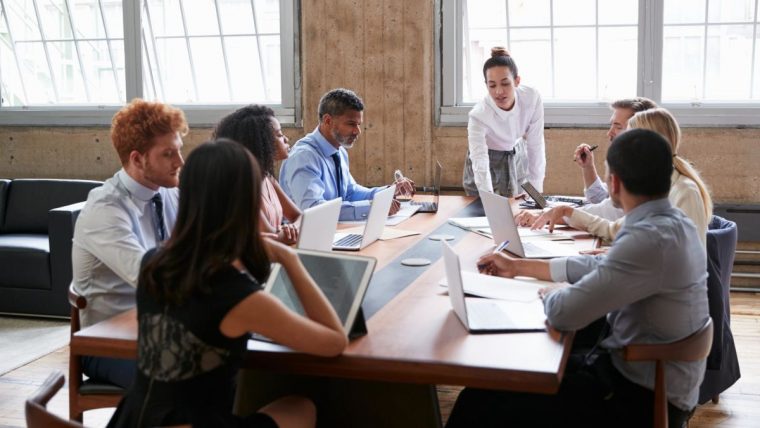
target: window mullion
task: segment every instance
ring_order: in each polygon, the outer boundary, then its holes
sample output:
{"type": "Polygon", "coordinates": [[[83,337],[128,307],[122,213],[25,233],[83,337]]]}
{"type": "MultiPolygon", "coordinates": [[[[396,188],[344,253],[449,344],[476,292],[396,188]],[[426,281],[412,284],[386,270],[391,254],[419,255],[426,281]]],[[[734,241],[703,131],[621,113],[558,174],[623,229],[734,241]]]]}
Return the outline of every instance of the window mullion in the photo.
{"type": "Polygon", "coordinates": [[[549,14],[550,24],[550,59],[551,81],[551,90],[553,98],[557,94],[556,89],[556,81],[555,58],[555,44],[553,20],[553,1],[550,1],[550,10],[549,14]]]}
{"type": "Polygon", "coordinates": [[[71,30],[72,34],[72,40],[77,57],[77,60],[80,66],[80,73],[82,77],[85,94],[88,102],[92,102],[87,78],[79,49],[79,45],[77,39],[76,32],[76,28],[74,24],[73,16],[71,8],[68,0],[64,0],[64,6],[65,10],[71,30]]]}
{"type": "Polygon", "coordinates": [[[116,63],[114,57],[111,40],[106,21],[105,16],[102,0],[98,0],[97,3],[99,10],[100,14],[99,14],[102,22],[108,50],[109,57],[111,64],[112,74],[114,79],[114,83],[117,91],[121,99],[122,90],[118,80],[118,74],[116,68],[116,63]]]}
{"type": "MultiPolygon", "coordinates": [[[[19,74],[19,80],[21,84],[22,90],[24,97],[24,103],[28,105],[29,100],[26,88],[26,85],[24,81],[23,74],[17,52],[15,40],[13,36],[7,15],[7,11],[6,6],[4,0],[0,0],[0,6],[2,15],[5,22],[6,28],[8,28],[8,33],[9,39],[15,62],[16,68],[19,74]]],[[[0,109],[3,103],[0,102],[0,109]]],[[[0,96],[4,96],[1,92],[0,96]]]]}
{"type": "Polygon", "coordinates": [[[706,98],[706,78],[707,60],[708,32],[709,24],[708,26],[709,10],[709,0],[706,0],[705,4],[704,23],[704,35],[703,58],[703,62],[701,72],[702,87],[702,91],[701,96],[695,93],[695,97],[700,102],[706,98]]]}
{"type": "Polygon", "coordinates": [[[214,4],[215,8],[217,21],[219,29],[220,39],[221,46],[225,70],[227,83],[228,93],[228,98],[231,102],[234,99],[231,79],[230,70],[226,49],[225,42],[225,38],[223,29],[222,24],[221,14],[218,0],[214,0],[214,4]]]}
{"type": "Polygon", "coordinates": [[[756,51],[757,47],[758,11],[758,6],[760,6],[760,2],[756,0],[755,1],[753,28],[752,47],[750,75],[750,87],[748,99],[753,99],[755,80],[755,73],[756,51]]]}
{"type": "Polygon", "coordinates": [[[122,7],[124,30],[125,79],[126,102],[134,98],[142,98],[143,94],[142,79],[142,60],[140,40],[141,28],[141,8],[142,0],[138,1],[122,1],[122,7]]]}
{"type": "Polygon", "coordinates": [[[249,1],[252,9],[254,30],[258,53],[259,61],[259,66],[261,71],[262,83],[265,91],[265,95],[266,99],[270,99],[269,96],[269,89],[267,83],[266,74],[264,66],[261,43],[260,36],[258,29],[258,23],[256,9],[254,2],[254,0],[249,1]]]}
{"type": "Polygon", "coordinates": [[[190,41],[190,37],[188,33],[187,25],[185,17],[184,8],[184,0],[179,0],[180,16],[181,18],[183,31],[184,35],[191,73],[193,81],[194,97],[195,101],[199,99],[199,93],[196,73],[194,63],[190,41]]]}
{"type": "MultiPolygon", "coordinates": [[[[465,74],[465,70],[471,70],[471,52],[469,36],[469,15],[467,11],[467,0],[462,0],[461,7],[462,7],[461,12],[462,22],[463,32],[462,30],[463,38],[462,48],[463,50],[461,60],[463,62],[461,70],[462,76],[457,80],[461,82],[465,74]]],[[[471,95],[473,90],[472,86],[474,78],[471,75],[468,81],[468,90],[471,95]]],[[[460,102],[463,98],[463,88],[458,94],[457,98],[460,102]]]]}
{"type": "Polygon", "coordinates": [[[639,34],[637,94],[651,99],[659,103],[661,99],[663,57],[664,9],[663,2],[658,0],[640,0],[639,7],[639,22],[638,26],[639,34]]]}
{"type": "Polygon", "coordinates": [[[153,51],[156,55],[155,69],[155,73],[158,79],[158,90],[156,90],[155,81],[153,77],[153,69],[150,60],[150,51],[148,50],[147,41],[148,37],[145,37],[145,32],[146,30],[141,27],[142,38],[146,53],[145,57],[148,62],[148,70],[150,70],[151,80],[154,86],[154,90],[158,96],[162,99],[166,98],[164,90],[164,86],[163,75],[161,71],[161,67],[157,57],[157,48],[155,34],[153,27],[151,14],[150,13],[150,9],[146,1],[145,3],[145,16],[147,24],[147,30],[150,34],[150,38],[153,51]]]}
{"type": "Polygon", "coordinates": [[[56,103],[60,101],[56,79],[53,70],[45,35],[42,27],[41,18],[38,7],[37,0],[32,0],[33,6],[37,20],[37,23],[40,34],[45,55],[50,75],[52,85],[56,101],[56,103]]]}

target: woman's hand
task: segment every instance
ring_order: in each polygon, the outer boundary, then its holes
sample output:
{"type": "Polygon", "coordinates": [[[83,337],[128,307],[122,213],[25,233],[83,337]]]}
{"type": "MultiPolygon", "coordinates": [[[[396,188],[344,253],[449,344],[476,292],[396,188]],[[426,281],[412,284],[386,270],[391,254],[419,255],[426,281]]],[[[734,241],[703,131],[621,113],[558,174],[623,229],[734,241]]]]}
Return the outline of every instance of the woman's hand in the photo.
{"type": "Polygon", "coordinates": [[[295,244],[298,239],[298,230],[295,225],[291,224],[283,224],[277,234],[277,240],[283,243],[288,245],[295,244]]]}
{"type": "Polygon", "coordinates": [[[540,214],[535,214],[529,211],[525,210],[521,210],[514,218],[516,225],[524,227],[529,227],[534,224],[535,220],[539,218],[540,214]]]}
{"type": "Polygon", "coordinates": [[[284,244],[273,239],[263,239],[264,246],[270,262],[286,265],[294,260],[298,260],[297,255],[293,249],[284,244]]]}

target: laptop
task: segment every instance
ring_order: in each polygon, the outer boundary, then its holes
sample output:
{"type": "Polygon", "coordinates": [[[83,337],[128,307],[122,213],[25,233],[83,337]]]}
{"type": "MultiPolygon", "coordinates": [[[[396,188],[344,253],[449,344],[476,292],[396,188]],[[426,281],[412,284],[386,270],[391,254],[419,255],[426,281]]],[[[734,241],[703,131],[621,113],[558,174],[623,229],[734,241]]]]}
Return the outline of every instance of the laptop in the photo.
{"type": "Polygon", "coordinates": [[[420,207],[417,212],[424,213],[436,213],[438,209],[441,185],[442,167],[439,161],[436,161],[434,176],[433,187],[433,201],[420,202],[412,201],[411,204],[416,205],[420,207]]]}
{"type": "Polygon", "coordinates": [[[460,321],[470,333],[488,333],[511,332],[545,331],[545,318],[542,302],[538,298],[528,302],[497,301],[481,298],[465,298],[459,257],[453,250],[446,241],[441,241],[450,301],[453,309],[460,321]]]}
{"type": "MultiPolygon", "coordinates": [[[[376,259],[371,257],[297,249],[296,253],[307,271],[322,291],[335,310],[347,335],[352,337],[366,333],[361,307],[363,300],[376,264],[376,259]]],[[[295,312],[305,316],[305,311],[285,269],[280,264],[274,264],[273,269],[265,286],[265,291],[270,293],[295,312]]]]}
{"type": "Polygon", "coordinates": [[[359,251],[379,239],[384,229],[386,220],[391,206],[395,189],[395,184],[375,194],[370,209],[364,229],[362,234],[335,233],[332,245],[333,250],[354,251],[359,251]]]}
{"type": "Polygon", "coordinates": [[[297,245],[299,249],[322,251],[331,251],[332,245],[338,222],[342,201],[341,197],[322,203],[307,209],[302,213],[301,224],[297,245]]]}
{"type": "MultiPolygon", "coordinates": [[[[573,241],[567,240],[553,241],[545,239],[536,242],[523,240],[519,234],[509,200],[506,198],[487,191],[480,190],[479,194],[487,217],[493,239],[497,245],[505,241],[510,241],[506,251],[523,258],[549,258],[580,255],[573,241]]],[[[546,236],[545,232],[540,234],[546,236]]]]}
{"type": "Polygon", "coordinates": [[[556,196],[545,196],[534,187],[530,182],[526,181],[520,185],[529,195],[537,207],[543,209],[549,206],[549,202],[558,202],[568,204],[572,204],[577,206],[581,206],[585,204],[585,200],[580,197],[556,196]]]}

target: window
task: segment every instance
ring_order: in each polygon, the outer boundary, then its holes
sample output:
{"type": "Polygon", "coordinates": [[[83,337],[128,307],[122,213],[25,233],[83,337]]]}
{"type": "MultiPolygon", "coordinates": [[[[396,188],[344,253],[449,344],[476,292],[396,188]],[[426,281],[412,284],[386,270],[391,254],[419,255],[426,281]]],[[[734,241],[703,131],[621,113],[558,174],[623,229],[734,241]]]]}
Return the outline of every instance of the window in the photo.
{"type": "Polygon", "coordinates": [[[134,97],[157,99],[182,107],[192,124],[211,124],[237,106],[254,102],[271,105],[284,123],[295,123],[295,97],[294,0],[143,0],[139,1],[103,0],[0,0],[0,93],[0,123],[108,124],[116,108],[134,97]]]}
{"type": "Polygon", "coordinates": [[[487,94],[482,75],[482,64],[490,56],[491,46],[506,46],[517,61],[522,84],[537,88],[544,99],[547,126],[590,126],[607,122],[610,114],[607,105],[611,100],[638,95],[649,97],[673,111],[683,125],[760,125],[760,47],[758,29],[758,0],[439,0],[441,22],[439,38],[442,42],[437,60],[439,109],[438,118],[441,124],[461,125],[467,121],[466,114],[472,105],[487,94]]]}

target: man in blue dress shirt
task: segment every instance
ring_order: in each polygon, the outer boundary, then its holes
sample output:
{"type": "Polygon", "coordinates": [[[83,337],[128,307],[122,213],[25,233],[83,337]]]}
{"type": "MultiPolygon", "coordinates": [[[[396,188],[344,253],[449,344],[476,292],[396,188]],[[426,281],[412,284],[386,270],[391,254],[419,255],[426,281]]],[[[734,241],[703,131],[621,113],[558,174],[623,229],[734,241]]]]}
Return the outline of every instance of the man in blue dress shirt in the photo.
{"type": "MultiPolygon", "coordinates": [[[[592,350],[582,355],[571,355],[558,392],[552,395],[490,391],[467,388],[460,395],[448,421],[447,427],[479,426],[483,427],[524,426],[649,427],[653,418],[653,397],[655,366],[653,362],[629,362],[622,359],[621,348],[629,344],[661,344],[680,340],[699,330],[709,318],[706,285],[706,255],[694,223],[680,210],[671,206],[668,196],[673,168],[670,144],[658,134],[644,129],[635,129],[619,134],[612,143],[607,154],[607,183],[611,200],[626,212],[626,220],[606,256],[581,256],[543,260],[514,259],[501,253],[482,257],[477,263],[485,273],[507,277],[528,276],[572,284],[541,291],[548,323],[561,330],[578,330],[605,314],[611,330],[592,350]]],[[[672,427],[681,427],[696,404],[706,365],[704,359],[697,361],[672,361],[665,364],[669,420],[672,427]]]]}
{"type": "MultiPolygon", "coordinates": [[[[319,125],[315,130],[298,141],[281,167],[279,181],[284,191],[302,210],[336,198],[343,198],[339,220],[366,220],[373,196],[386,187],[367,188],[358,184],[350,174],[347,150],[353,147],[361,131],[364,106],[362,100],[351,90],[340,88],[329,91],[321,98],[318,109],[319,125]]],[[[396,196],[402,193],[414,194],[414,183],[405,178],[396,182],[396,196]]],[[[400,208],[399,202],[394,199],[389,214],[394,215],[400,208]]]]}

